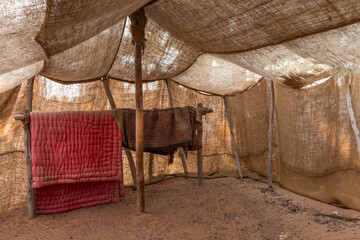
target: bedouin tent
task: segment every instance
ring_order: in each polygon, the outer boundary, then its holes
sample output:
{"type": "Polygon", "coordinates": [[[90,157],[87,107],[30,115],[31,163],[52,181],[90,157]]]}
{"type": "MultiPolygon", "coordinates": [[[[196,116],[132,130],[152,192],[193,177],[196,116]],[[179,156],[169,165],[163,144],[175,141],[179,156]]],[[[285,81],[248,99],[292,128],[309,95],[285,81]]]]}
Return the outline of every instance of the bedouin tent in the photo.
{"type": "MultiPolygon", "coordinates": [[[[274,81],[275,117],[272,125],[273,167],[273,178],[286,188],[298,193],[324,202],[339,203],[360,211],[360,157],[360,139],[358,127],[360,123],[359,49],[360,45],[360,2],[356,0],[325,0],[253,1],[219,0],[215,1],[135,0],[64,1],[42,0],[2,0],[0,7],[0,211],[5,211],[24,204],[26,200],[26,172],[22,124],[14,121],[14,115],[27,107],[27,79],[36,76],[33,93],[33,111],[88,110],[110,109],[101,79],[108,78],[117,107],[134,107],[134,49],[128,16],[144,5],[147,18],[142,66],[144,86],[144,108],[169,108],[168,91],[164,80],[169,79],[175,106],[194,105],[201,102],[215,111],[204,119],[204,176],[238,176],[235,154],[225,116],[224,99],[227,103],[232,127],[244,175],[249,176],[254,172],[266,177],[268,161],[268,141],[270,106],[270,81],[274,81]]],[[[173,165],[167,166],[167,159],[161,156],[144,154],[145,182],[155,182],[172,175],[184,174],[178,157],[173,165]]],[[[189,174],[196,175],[196,155],[188,154],[189,174]]],[[[132,185],[131,173],[124,160],[125,183],[132,185]]]]}

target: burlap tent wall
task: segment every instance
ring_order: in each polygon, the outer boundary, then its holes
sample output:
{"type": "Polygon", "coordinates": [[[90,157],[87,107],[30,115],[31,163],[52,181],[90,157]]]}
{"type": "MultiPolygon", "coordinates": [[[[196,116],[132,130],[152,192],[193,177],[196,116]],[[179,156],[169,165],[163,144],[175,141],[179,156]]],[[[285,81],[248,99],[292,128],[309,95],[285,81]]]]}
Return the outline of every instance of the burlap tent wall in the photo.
{"type": "Polygon", "coordinates": [[[27,88],[19,86],[15,88],[0,94],[0,172],[0,211],[4,211],[24,204],[26,200],[26,195],[27,191],[26,186],[26,167],[24,153],[24,141],[22,124],[15,122],[13,115],[27,108],[26,98],[27,94],[27,88]]]}
{"type": "MultiPolygon", "coordinates": [[[[281,84],[275,84],[275,122],[273,127],[274,137],[274,178],[283,186],[295,192],[323,201],[332,203],[336,202],[355,209],[359,209],[360,191],[357,182],[359,178],[359,158],[346,104],[345,81],[349,76],[341,73],[334,73],[326,82],[317,85],[300,89],[293,89],[281,84]]],[[[266,177],[268,148],[269,82],[263,78],[258,84],[242,93],[227,97],[231,120],[240,154],[240,158],[245,175],[255,172],[266,177]]],[[[23,85],[1,94],[0,103],[1,128],[0,149],[0,183],[1,187],[0,210],[5,211],[24,204],[26,200],[26,170],[24,157],[23,132],[21,123],[13,121],[14,115],[27,107],[27,86],[23,85]]],[[[175,106],[195,105],[200,102],[214,109],[214,113],[204,117],[204,172],[207,177],[226,176],[238,176],[229,132],[225,116],[222,97],[204,95],[172,82],[170,86],[172,91],[175,106]]],[[[33,107],[33,111],[93,110],[110,109],[102,82],[97,82],[69,85],[62,85],[38,76],[35,82],[33,107]]],[[[174,175],[184,175],[180,159],[176,156],[174,164],[169,166],[167,156],[144,154],[146,183],[155,182],[174,175]]],[[[149,109],[169,107],[168,92],[164,81],[144,83],[144,106],[149,109]]],[[[134,107],[134,84],[111,80],[110,84],[117,107],[134,107]]],[[[360,124],[360,86],[358,77],[352,79],[352,99],[357,123],[360,124]]],[[[189,151],[188,164],[190,175],[196,176],[196,155],[189,151]]],[[[124,153],[125,177],[125,185],[132,185],[132,180],[125,154],[124,153]]]]}
{"type": "MultiPolygon", "coordinates": [[[[27,107],[27,85],[23,85],[1,94],[0,99],[0,184],[0,212],[12,209],[26,203],[26,168],[24,155],[23,131],[21,122],[14,121],[14,115],[27,107]]],[[[214,112],[204,118],[204,147],[203,151],[205,176],[237,176],[235,159],[233,155],[230,134],[227,127],[222,97],[218,96],[208,96],[186,88],[172,82],[170,84],[175,106],[184,106],[188,105],[195,106],[201,102],[206,106],[213,108],[214,112]]],[[[86,111],[110,109],[102,81],[69,85],[63,85],[41,77],[37,77],[34,84],[33,111],[72,111],[77,110],[86,111]]],[[[175,154],[174,164],[168,166],[168,156],[145,154],[144,158],[146,183],[159,181],[167,177],[184,174],[180,158],[175,154]]],[[[144,109],[169,108],[169,97],[165,81],[159,81],[144,84],[144,109]]],[[[135,86],[125,82],[110,80],[110,87],[118,108],[135,108],[134,94],[135,86]]],[[[196,152],[188,152],[188,168],[190,176],[197,176],[196,152]]],[[[124,173],[125,185],[132,185],[132,179],[125,152],[123,153],[124,173]]]]}
{"type": "MultiPolygon", "coordinates": [[[[360,211],[360,187],[358,183],[360,179],[360,160],[354,133],[352,129],[346,104],[345,87],[345,79],[348,77],[341,74],[332,77],[324,83],[313,88],[296,91],[298,90],[287,89],[280,85],[275,88],[280,158],[280,173],[279,180],[282,185],[299,193],[326,202],[337,202],[360,211]]],[[[359,77],[353,80],[352,91],[352,99],[357,125],[360,125],[359,82],[359,77]]]]}
{"type": "MultiPolygon", "coordinates": [[[[263,176],[267,175],[268,148],[269,106],[269,82],[264,79],[255,86],[240,94],[227,97],[231,121],[232,125],[234,129],[234,133],[241,161],[246,171],[259,173],[263,176]]],[[[277,180],[279,172],[279,168],[276,127],[276,120],[273,126],[274,139],[273,144],[274,149],[273,154],[274,161],[273,168],[273,177],[277,180]]]]}
{"type": "MultiPolygon", "coordinates": [[[[274,151],[274,172],[273,177],[284,187],[300,194],[322,201],[330,203],[339,203],[351,208],[360,210],[360,188],[358,183],[360,179],[360,160],[354,133],[351,126],[346,100],[346,80],[350,76],[342,73],[334,73],[328,80],[323,83],[314,86],[301,89],[293,89],[281,84],[275,84],[275,122],[273,127],[274,139],[273,143],[274,151]]],[[[241,160],[247,169],[265,176],[267,175],[268,145],[269,87],[268,83],[261,81],[258,85],[239,95],[228,97],[230,112],[241,160]]],[[[351,96],[357,125],[360,125],[360,89],[359,76],[352,76],[351,96]]]]}

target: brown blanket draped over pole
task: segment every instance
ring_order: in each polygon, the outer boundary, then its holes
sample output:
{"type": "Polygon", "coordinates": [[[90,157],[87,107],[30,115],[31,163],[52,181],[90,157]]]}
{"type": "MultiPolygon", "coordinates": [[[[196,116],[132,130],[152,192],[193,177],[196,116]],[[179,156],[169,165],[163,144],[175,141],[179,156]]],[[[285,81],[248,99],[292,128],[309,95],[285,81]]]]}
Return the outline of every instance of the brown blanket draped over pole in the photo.
{"type": "MultiPolygon", "coordinates": [[[[178,147],[183,147],[188,148],[191,150],[196,150],[202,147],[197,142],[195,131],[199,126],[197,115],[200,115],[194,107],[186,106],[188,107],[180,107],[165,109],[144,110],[144,152],[147,152],[164,155],[170,155],[174,153],[178,147]]],[[[113,116],[119,128],[124,131],[123,138],[123,146],[132,150],[135,150],[135,110],[131,109],[116,109],[113,116]]]]}

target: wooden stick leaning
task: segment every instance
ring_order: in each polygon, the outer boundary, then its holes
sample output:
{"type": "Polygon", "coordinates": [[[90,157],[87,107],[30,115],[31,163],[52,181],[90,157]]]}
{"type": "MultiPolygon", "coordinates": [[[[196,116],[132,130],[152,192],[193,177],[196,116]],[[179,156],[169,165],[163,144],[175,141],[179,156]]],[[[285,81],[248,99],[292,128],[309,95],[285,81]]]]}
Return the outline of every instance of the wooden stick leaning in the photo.
{"type": "MultiPolygon", "coordinates": [[[[185,158],[185,156],[183,148],[179,148],[179,155],[182,161],[183,168],[184,170],[185,177],[187,178],[189,177],[188,172],[187,166],[185,158]]],[[[168,79],[166,79],[167,90],[168,90],[169,95],[169,99],[171,108],[175,107],[174,106],[173,103],[173,99],[171,91],[170,84],[168,79]]]]}
{"type": "MultiPolygon", "coordinates": [[[[132,177],[134,186],[133,188],[135,191],[136,187],[136,170],[135,165],[131,152],[128,148],[124,148],[128,161],[131,172],[132,177]]],[[[106,93],[110,104],[112,109],[114,110],[117,108],[111,92],[109,85],[109,80],[107,77],[103,77],[103,82],[106,93]]]]}
{"type": "MultiPolygon", "coordinates": [[[[198,184],[199,186],[203,186],[203,166],[202,151],[202,147],[198,150],[197,151],[197,157],[198,175],[198,184]]],[[[203,130],[202,123],[202,119],[201,122],[201,126],[197,131],[197,137],[199,141],[200,146],[202,146],[202,134],[203,130]]],[[[203,107],[202,103],[198,103],[198,107],[200,108],[203,107]]]]}
{"type": "Polygon", "coordinates": [[[235,153],[235,154],[237,165],[238,170],[240,179],[243,179],[243,176],[240,163],[237,147],[235,140],[235,139],[232,128],[229,114],[228,109],[227,101],[225,96],[223,96],[225,110],[228,123],[232,140],[233,146],[235,153]]]}

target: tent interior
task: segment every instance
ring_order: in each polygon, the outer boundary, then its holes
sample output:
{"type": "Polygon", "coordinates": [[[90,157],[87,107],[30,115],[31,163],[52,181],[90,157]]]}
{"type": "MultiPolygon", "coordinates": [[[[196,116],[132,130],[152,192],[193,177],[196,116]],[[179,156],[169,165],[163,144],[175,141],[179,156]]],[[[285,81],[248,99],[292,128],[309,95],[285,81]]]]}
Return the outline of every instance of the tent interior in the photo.
{"type": "MultiPolygon", "coordinates": [[[[269,118],[271,110],[271,84],[273,83],[275,119],[270,127],[272,134],[272,178],[283,187],[296,193],[327,203],[335,203],[360,211],[360,136],[358,126],[360,126],[360,50],[360,0],[291,0],[287,1],[241,0],[192,1],[184,0],[101,0],[97,1],[35,0],[1,0],[0,6],[0,213],[26,205],[27,189],[24,136],[21,122],[15,121],[14,116],[28,107],[28,79],[35,77],[33,89],[32,112],[111,110],[102,80],[107,79],[117,108],[135,108],[134,47],[132,43],[131,24],[128,16],[144,6],[147,19],[142,65],[144,110],[170,108],[168,81],[175,107],[192,106],[202,103],[214,111],[203,118],[203,164],[204,177],[239,177],[234,149],[224,106],[226,100],[242,170],[245,177],[251,177],[255,173],[266,177],[268,173],[268,158],[269,118]]],[[[172,176],[184,176],[181,160],[176,153],[174,163],[169,166],[167,156],[144,153],[145,183],[155,183],[172,176]]],[[[187,161],[190,176],[197,177],[197,154],[189,151],[187,161]]],[[[124,186],[132,186],[133,182],[125,153],[123,153],[124,186]]]]}

